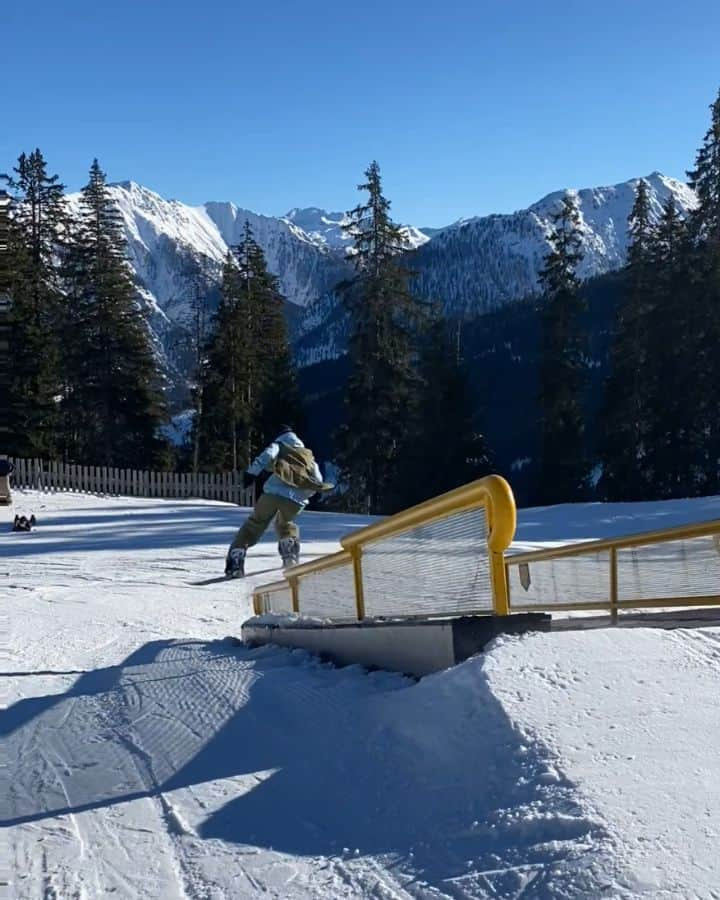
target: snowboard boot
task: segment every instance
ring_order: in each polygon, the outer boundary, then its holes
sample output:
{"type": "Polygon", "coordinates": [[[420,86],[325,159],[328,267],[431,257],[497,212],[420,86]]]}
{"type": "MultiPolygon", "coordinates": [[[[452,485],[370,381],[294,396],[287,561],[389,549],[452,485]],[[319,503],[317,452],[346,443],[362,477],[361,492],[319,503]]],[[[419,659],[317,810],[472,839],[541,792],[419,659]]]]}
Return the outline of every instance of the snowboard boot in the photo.
{"type": "Polygon", "coordinates": [[[279,540],[278,549],[279,553],[282,559],[283,568],[289,568],[299,564],[300,554],[300,541],[296,538],[290,537],[279,540]]]}
{"type": "Polygon", "coordinates": [[[230,548],[226,559],[225,572],[226,577],[231,578],[240,578],[245,576],[244,565],[246,553],[246,548],[230,548]]]}

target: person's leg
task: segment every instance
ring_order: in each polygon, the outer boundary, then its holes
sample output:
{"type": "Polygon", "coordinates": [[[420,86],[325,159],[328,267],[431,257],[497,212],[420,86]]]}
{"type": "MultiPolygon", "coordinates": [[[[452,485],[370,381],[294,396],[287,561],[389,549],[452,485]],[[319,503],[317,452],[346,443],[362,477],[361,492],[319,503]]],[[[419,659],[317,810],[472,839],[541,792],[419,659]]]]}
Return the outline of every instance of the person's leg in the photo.
{"type": "Polygon", "coordinates": [[[256,502],[254,509],[237,533],[231,545],[230,549],[240,548],[247,549],[258,542],[278,511],[277,501],[282,499],[269,494],[262,493],[256,502]]]}
{"type": "Polygon", "coordinates": [[[227,577],[236,578],[244,576],[244,565],[247,549],[255,544],[266,530],[276,513],[277,508],[272,495],[261,494],[256,503],[252,512],[243,525],[238,531],[228,551],[226,558],[225,573],[227,577]]]}
{"type": "Polygon", "coordinates": [[[278,498],[277,515],[275,521],[275,528],[279,539],[278,550],[285,566],[298,565],[300,553],[299,529],[295,520],[304,507],[285,498],[278,498]]]}
{"type": "Polygon", "coordinates": [[[275,529],[279,539],[288,538],[299,538],[299,528],[295,520],[299,513],[303,510],[303,506],[283,497],[276,497],[277,505],[277,515],[275,521],[275,529]]]}
{"type": "Polygon", "coordinates": [[[9,476],[5,475],[0,476],[0,504],[9,504],[11,500],[9,482],[9,476]]]}

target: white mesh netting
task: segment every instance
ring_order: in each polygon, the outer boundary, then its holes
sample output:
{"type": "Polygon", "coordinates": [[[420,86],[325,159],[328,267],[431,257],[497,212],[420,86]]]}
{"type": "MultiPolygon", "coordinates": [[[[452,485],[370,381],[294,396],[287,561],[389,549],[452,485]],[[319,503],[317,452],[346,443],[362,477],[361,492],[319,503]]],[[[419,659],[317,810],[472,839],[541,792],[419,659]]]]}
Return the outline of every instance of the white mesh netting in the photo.
{"type": "Polygon", "coordinates": [[[623,601],[665,599],[683,597],[720,596],[720,534],[716,534],[660,543],[636,548],[618,549],[617,554],[618,584],[618,600],[623,601]]]}
{"type": "Polygon", "coordinates": [[[285,588],[269,591],[259,591],[261,612],[265,613],[284,614],[293,612],[292,593],[289,585],[285,588]]]}
{"type": "MultiPolygon", "coordinates": [[[[653,543],[637,547],[616,549],[618,601],[624,603],[642,600],[667,600],[670,607],[673,599],[720,596],[720,534],[653,543]]],[[[517,608],[524,606],[551,606],[555,604],[609,604],[611,596],[610,577],[610,550],[602,550],[563,558],[541,560],[515,565],[509,556],[508,576],[511,606],[517,608]]]]}
{"type": "Polygon", "coordinates": [[[347,563],[304,575],[299,578],[299,607],[301,615],[337,619],[355,619],[357,614],[352,563],[349,559],[347,563]]]}
{"type": "Polygon", "coordinates": [[[492,610],[492,596],[487,541],[488,532],[485,511],[479,508],[454,515],[363,546],[362,560],[365,612],[367,617],[453,614],[492,610]]]}
{"type": "Polygon", "coordinates": [[[610,595],[610,555],[608,550],[570,557],[534,561],[524,564],[508,566],[508,583],[511,607],[571,603],[580,605],[608,603],[610,595]]]}

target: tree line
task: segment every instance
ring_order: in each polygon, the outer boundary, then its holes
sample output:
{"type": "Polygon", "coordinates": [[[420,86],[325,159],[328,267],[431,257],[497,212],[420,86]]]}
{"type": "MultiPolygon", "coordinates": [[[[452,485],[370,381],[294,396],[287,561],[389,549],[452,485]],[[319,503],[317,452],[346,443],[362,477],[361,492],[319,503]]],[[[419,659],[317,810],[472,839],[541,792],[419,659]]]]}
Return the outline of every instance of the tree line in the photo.
{"type": "MultiPolygon", "coordinates": [[[[240,243],[230,248],[223,267],[219,306],[213,313],[208,307],[207,279],[196,272],[185,329],[189,345],[192,423],[186,444],[178,450],[170,447],[160,427],[168,421],[163,375],[129,264],[121,217],[96,160],[76,207],[68,205],[58,175],[50,175],[41,150],[20,156],[12,174],[3,177],[14,199],[10,224],[11,368],[6,400],[10,425],[3,450],[13,455],[62,459],[68,462],[138,468],[178,468],[215,471],[244,468],[284,421],[303,429],[303,416],[279,284],[247,222],[240,243]]],[[[367,171],[368,202],[352,211],[347,227],[354,244],[355,277],[337,287],[353,323],[350,352],[354,369],[348,382],[345,423],[336,436],[343,491],[337,505],[374,512],[397,508],[443,491],[489,469],[488,457],[469,395],[460,348],[439,310],[411,295],[401,231],[389,216],[389,203],[382,194],[379,167],[374,162],[367,171]]]]}
{"type": "MultiPolygon", "coordinates": [[[[628,222],[630,239],[611,347],[599,427],[589,428],[588,386],[592,366],[584,290],[577,273],[582,260],[581,218],[573,193],[566,194],[554,216],[537,299],[540,320],[539,391],[518,414],[538,416],[541,451],[533,463],[532,503],[554,503],[596,499],[616,501],[684,497],[720,492],[720,94],[711,107],[711,123],[687,180],[697,196],[697,206],[683,219],[671,194],[658,217],[651,208],[647,182],[640,180],[628,222]]],[[[372,163],[360,188],[369,198],[349,214],[347,230],[354,242],[355,278],[340,289],[352,325],[349,343],[350,373],[345,390],[344,423],[337,437],[337,454],[345,479],[344,502],[354,509],[375,513],[393,511],[489,472],[493,456],[483,437],[478,399],[471,394],[459,339],[459,324],[444,320],[438,308],[413,296],[410,289],[412,256],[404,251],[401,232],[389,217],[390,204],[382,193],[378,163],[372,163]]]]}
{"type": "Polygon", "coordinates": [[[720,195],[720,94],[711,107],[711,123],[687,180],[697,196],[697,206],[683,219],[671,194],[658,217],[652,213],[647,183],[639,180],[629,220],[630,244],[621,282],[622,290],[611,347],[596,447],[589,447],[586,394],[590,365],[588,336],[581,323],[586,301],[576,274],[581,258],[578,210],[571,195],[565,197],[550,236],[551,249],[540,276],[543,293],[541,307],[540,398],[542,449],[535,479],[537,502],[568,502],[593,497],[606,500],[641,500],[706,495],[720,492],[720,195]]]}
{"type": "Polygon", "coordinates": [[[96,159],[76,205],[69,205],[57,175],[50,175],[43,154],[39,149],[20,156],[11,174],[1,175],[12,199],[12,212],[8,219],[2,290],[12,299],[8,310],[9,362],[3,385],[3,453],[21,457],[40,457],[90,465],[156,469],[179,468],[216,471],[243,468],[283,417],[289,418],[299,405],[278,280],[267,271],[263,253],[247,224],[240,244],[230,250],[224,266],[221,303],[213,315],[208,307],[207,282],[198,271],[186,330],[192,353],[191,375],[195,414],[190,446],[179,451],[169,444],[162,427],[169,422],[164,376],[129,262],[121,216],[96,159]]]}
{"type": "Polygon", "coordinates": [[[70,462],[142,468],[167,466],[169,450],[158,429],[167,416],[157,363],[127,261],[121,220],[97,160],[93,162],[76,209],[70,210],[57,175],[51,175],[40,149],[21,155],[11,175],[2,175],[13,201],[9,223],[6,283],[9,297],[9,370],[3,398],[6,424],[3,451],[12,455],[63,459],[70,462]]]}
{"type": "MultiPolygon", "coordinates": [[[[240,242],[229,250],[223,269],[219,307],[209,312],[206,282],[199,276],[192,296],[189,322],[193,422],[187,443],[176,459],[159,428],[168,418],[158,360],[128,262],[120,217],[98,163],[94,162],[76,208],[69,209],[57,176],[50,176],[40,150],[20,157],[12,175],[4,177],[15,201],[9,229],[13,348],[7,402],[12,429],[8,453],[128,467],[243,468],[282,423],[304,424],[279,284],[247,222],[240,242]]],[[[634,500],[720,492],[720,425],[717,414],[720,379],[720,94],[711,108],[711,124],[688,177],[699,203],[684,219],[670,196],[658,218],[651,209],[647,183],[639,180],[629,221],[630,241],[612,347],[597,442],[589,447],[587,389],[591,366],[583,287],[577,274],[582,257],[579,213],[572,193],[566,194],[555,215],[540,280],[539,393],[518,414],[538,416],[541,438],[540,456],[534,460],[534,503],[567,502],[590,498],[634,500]]],[[[333,439],[341,489],[333,502],[343,508],[372,513],[392,512],[490,472],[493,455],[483,435],[481,406],[471,390],[460,325],[442,315],[442,298],[420,298],[413,290],[412,256],[383,192],[379,164],[372,162],[360,187],[364,200],[346,216],[354,274],[336,287],[349,321],[348,360],[342,423],[333,439]]]]}

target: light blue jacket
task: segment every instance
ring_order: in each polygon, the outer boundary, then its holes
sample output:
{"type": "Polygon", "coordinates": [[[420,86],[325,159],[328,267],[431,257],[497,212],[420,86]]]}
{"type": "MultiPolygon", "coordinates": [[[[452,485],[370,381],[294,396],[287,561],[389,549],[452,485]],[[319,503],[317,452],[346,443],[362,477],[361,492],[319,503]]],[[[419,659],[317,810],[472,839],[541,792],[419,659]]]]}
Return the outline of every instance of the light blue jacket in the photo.
{"type": "MultiPolygon", "coordinates": [[[[281,443],[293,447],[303,448],[304,444],[292,431],[280,435],[256,457],[247,469],[249,473],[258,476],[262,471],[271,469],[273,461],[278,457],[281,443]]],[[[264,493],[270,494],[286,498],[302,506],[306,506],[315,491],[290,486],[273,473],[263,487],[264,493]]],[[[314,474],[319,484],[323,482],[323,477],[316,462],[314,474]]]]}

